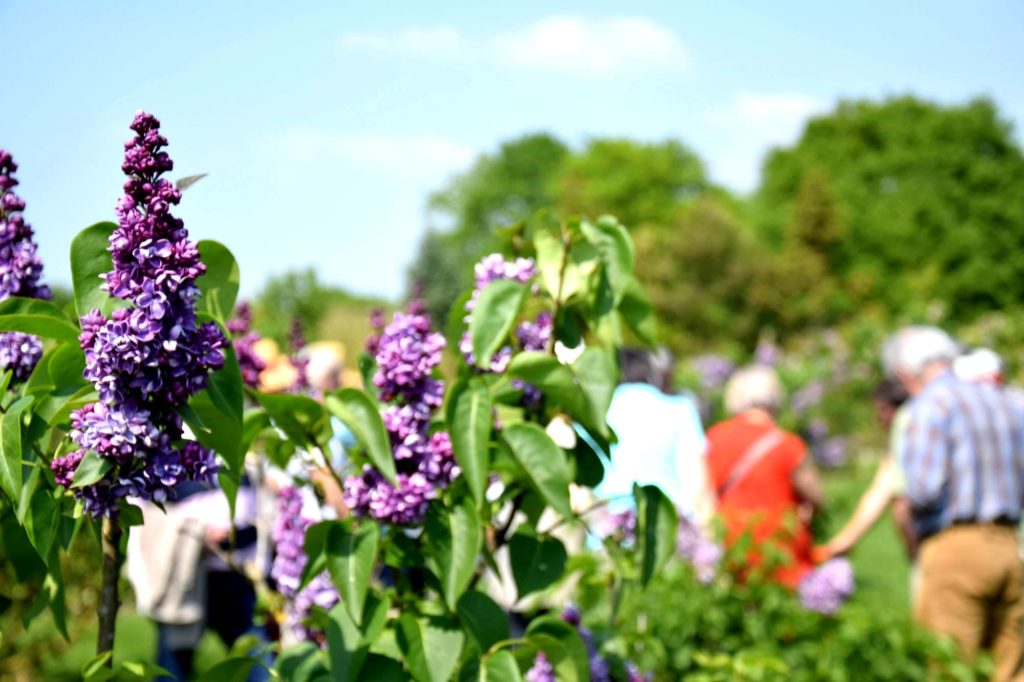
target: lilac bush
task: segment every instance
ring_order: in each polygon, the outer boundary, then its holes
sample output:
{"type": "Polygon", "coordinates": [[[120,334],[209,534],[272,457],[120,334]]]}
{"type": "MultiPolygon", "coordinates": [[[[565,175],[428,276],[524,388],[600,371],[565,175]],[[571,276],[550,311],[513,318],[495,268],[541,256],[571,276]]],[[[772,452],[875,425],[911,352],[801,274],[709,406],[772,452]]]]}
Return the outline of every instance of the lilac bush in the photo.
{"type": "Polygon", "coordinates": [[[174,486],[184,480],[211,482],[216,469],[212,452],[193,441],[183,441],[182,419],[176,410],[207,385],[209,374],[223,365],[226,340],[215,323],[198,324],[196,316],[197,278],[205,272],[195,241],[190,241],[182,221],[169,212],[182,196],[173,183],[161,176],[173,168],[157,118],[140,111],[130,125],[136,136],[127,142],[122,170],[128,177],[116,209],[119,225],[109,238],[113,269],[105,275],[104,291],[130,305],[107,316],[95,308],[81,319],[80,347],[85,351],[85,378],[95,386],[100,400],[73,412],[70,436],[80,450],[53,460],[52,469],[63,477],[73,463],[81,462],[87,450],[95,452],[109,467],[99,481],[73,491],[93,517],[116,515],[118,499],[129,496],[163,503],[174,486]]]}
{"type": "Polygon", "coordinates": [[[382,417],[390,438],[397,471],[397,488],[378,471],[367,463],[360,475],[346,478],[344,492],[345,502],[356,514],[399,525],[414,525],[422,522],[430,502],[458,475],[449,435],[446,431],[430,432],[430,422],[444,400],[444,383],[432,375],[439,364],[446,343],[442,334],[431,331],[429,319],[424,314],[396,313],[393,320],[383,331],[376,345],[377,370],[373,379],[380,401],[386,404],[382,417]]]}
{"type": "Polygon", "coordinates": [[[852,565],[846,558],[840,557],[825,562],[806,575],[798,585],[798,595],[801,603],[805,609],[827,615],[834,615],[854,592],[855,586],[854,574],[852,565]]]}
{"type": "MultiPolygon", "coordinates": [[[[51,293],[45,285],[40,284],[43,266],[37,252],[33,230],[24,220],[22,213],[26,204],[12,189],[19,184],[14,175],[18,167],[8,151],[0,149],[0,301],[13,296],[32,298],[51,299],[51,293]]],[[[41,342],[35,336],[19,332],[0,333],[0,370],[11,370],[15,382],[26,380],[42,356],[43,350],[41,342]]]]}

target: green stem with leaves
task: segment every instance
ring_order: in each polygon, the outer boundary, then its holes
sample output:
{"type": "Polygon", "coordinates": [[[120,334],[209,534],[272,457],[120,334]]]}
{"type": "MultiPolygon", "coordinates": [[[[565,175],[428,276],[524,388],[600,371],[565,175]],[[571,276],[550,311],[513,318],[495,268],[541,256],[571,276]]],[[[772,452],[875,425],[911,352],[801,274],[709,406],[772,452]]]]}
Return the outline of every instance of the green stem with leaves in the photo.
{"type": "MultiPolygon", "coordinates": [[[[102,582],[100,600],[98,608],[99,630],[97,644],[97,653],[113,652],[117,613],[120,605],[118,585],[120,568],[120,544],[122,533],[122,528],[117,518],[104,518],[102,522],[101,536],[102,558],[102,582]]],[[[112,666],[113,655],[106,662],[106,666],[112,666]]]]}

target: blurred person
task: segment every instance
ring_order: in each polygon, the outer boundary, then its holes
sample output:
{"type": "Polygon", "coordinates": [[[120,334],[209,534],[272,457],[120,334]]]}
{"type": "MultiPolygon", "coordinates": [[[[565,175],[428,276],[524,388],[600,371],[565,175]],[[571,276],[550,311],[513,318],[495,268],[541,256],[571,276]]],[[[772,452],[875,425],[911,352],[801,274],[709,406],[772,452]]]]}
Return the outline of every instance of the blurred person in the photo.
{"type": "MultiPolygon", "coordinates": [[[[228,649],[243,635],[251,634],[266,642],[266,632],[254,623],[256,590],[244,571],[256,560],[256,496],[253,488],[244,477],[237,495],[235,515],[233,521],[223,490],[192,482],[185,482],[175,487],[172,498],[160,508],[151,502],[135,501],[142,509],[144,524],[134,528],[128,539],[127,573],[135,591],[138,612],[155,620],[157,627],[157,663],[171,674],[163,680],[186,680],[192,676],[195,651],[204,632],[212,629],[228,649]]],[[[256,666],[246,679],[251,682],[268,679],[267,670],[256,666]]]]}
{"type": "Polygon", "coordinates": [[[663,491],[681,513],[705,525],[714,511],[714,498],[709,486],[705,458],[705,437],[695,401],[687,395],[674,395],[670,392],[675,360],[667,350],[623,349],[620,358],[623,380],[614,391],[606,420],[618,439],[604,460],[605,476],[594,492],[597,498],[608,501],[607,513],[620,513],[633,507],[632,486],[656,485],[663,491]]]}
{"type": "Polygon", "coordinates": [[[966,382],[953,375],[952,364],[959,354],[957,344],[944,332],[931,326],[904,327],[887,341],[882,353],[887,372],[898,377],[912,397],[906,435],[896,455],[905,477],[915,531],[919,539],[920,586],[914,600],[914,618],[931,631],[951,636],[970,660],[982,649],[991,649],[996,659],[995,681],[1024,680],[1024,568],[1020,561],[1016,529],[1024,502],[1024,410],[1001,387],[989,382],[966,382]]]}
{"type": "MultiPolygon", "coordinates": [[[[820,482],[805,443],[797,435],[783,431],[776,425],[775,418],[784,400],[783,388],[775,371],[766,365],[743,367],[732,375],[725,387],[725,409],[731,417],[708,430],[707,460],[713,489],[718,497],[718,510],[725,522],[727,544],[734,545],[748,533],[757,547],[771,546],[785,557],[785,563],[774,572],[773,580],[792,589],[813,568],[810,523],[811,515],[821,507],[823,497],[820,482]]],[[[749,567],[756,567],[762,563],[760,549],[755,549],[748,557],[749,567]]]]}
{"type": "Polygon", "coordinates": [[[889,436],[888,449],[878,466],[869,488],[862,495],[853,515],[838,533],[821,547],[815,549],[815,559],[821,561],[849,552],[874,525],[892,504],[894,519],[902,537],[909,557],[913,560],[916,555],[916,545],[911,526],[909,505],[904,494],[906,482],[894,457],[902,443],[910,414],[905,406],[909,396],[901,382],[894,377],[887,377],[878,384],[873,393],[877,419],[889,436]]]}

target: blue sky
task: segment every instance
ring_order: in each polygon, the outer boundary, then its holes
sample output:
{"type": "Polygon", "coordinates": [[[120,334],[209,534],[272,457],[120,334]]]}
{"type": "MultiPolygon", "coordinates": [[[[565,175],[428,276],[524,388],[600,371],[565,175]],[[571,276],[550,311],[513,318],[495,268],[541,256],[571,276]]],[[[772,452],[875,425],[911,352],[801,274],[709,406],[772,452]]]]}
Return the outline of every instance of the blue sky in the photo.
{"type": "Polygon", "coordinates": [[[1017,2],[645,2],[485,3],[195,2],[157,3],[0,0],[4,61],[0,143],[18,159],[27,219],[35,226],[49,281],[68,283],[67,246],[79,228],[112,217],[121,184],[120,159],[132,114],[142,107],[162,118],[177,176],[207,171],[211,175],[186,193],[178,212],[195,238],[219,239],[234,251],[242,267],[244,292],[253,293],[269,274],[312,264],[325,280],[357,291],[397,297],[404,288],[404,273],[427,223],[425,196],[504,139],[543,129],[579,146],[591,136],[625,136],[648,140],[677,137],[701,153],[715,179],[740,192],[754,188],[765,149],[794,141],[808,116],[828,110],[839,97],[879,97],[910,92],[947,103],[988,95],[1017,127],[1024,118],[1024,4],[1017,2]]]}

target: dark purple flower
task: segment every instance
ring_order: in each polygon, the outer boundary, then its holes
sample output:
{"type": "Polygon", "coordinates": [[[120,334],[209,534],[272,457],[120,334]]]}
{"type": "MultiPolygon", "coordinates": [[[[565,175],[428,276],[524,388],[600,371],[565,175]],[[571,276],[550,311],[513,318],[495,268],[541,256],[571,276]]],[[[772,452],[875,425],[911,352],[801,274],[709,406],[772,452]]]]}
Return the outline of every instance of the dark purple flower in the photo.
{"type": "Polygon", "coordinates": [[[854,574],[852,565],[847,559],[840,557],[825,562],[806,575],[798,585],[798,595],[801,603],[806,609],[827,615],[834,615],[853,593],[855,588],[854,574]]]}
{"type": "MultiPolygon", "coordinates": [[[[26,204],[12,189],[19,184],[13,175],[18,168],[9,152],[0,148],[0,301],[13,296],[46,299],[52,298],[49,289],[40,283],[42,272],[42,263],[38,255],[32,228],[25,222],[21,214],[26,204]]],[[[36,337],[18,332],[0,333],[0,371],[11,370],[15,383],[26,380],[42,356],[42,345],[36,337]]]]}
{"type": "Polygon", "coordinates": [[[444,383],[432,376],[440,361],[446,341],[441,334],[431,331],[429,319],[423,314],[396,313],[392,322],[383,331],[376,343],[377,370],[373,378],[380,400],[387,404],[381,415],[389,435],[397,472],[397,486],[392,485],[373,466],[365,465],[360,475],[347,477],[344,492],[346,502],[357,514],[399,525],[414,525],[422,522],[430,502],[458,475],[449,435],[445,431],[430,432],[430,422],[443,401],[444,383]]]}
{"type": "Polygon", "coordinates": [[[527,672],[525,676],[526,682],[556,682],[556,678],[553,667],[543,652],[538,652],[535,658],[532,666],[527,672]]]}
{"type": "Polygon", "coordinates": [[[243,301],[236,306],[235,316],[227,321],[226,326],[232,337],[233,346],[244,384],[253,388],[259,388],[260,374],[266,367],[266,362],[255,352],[255,345],[261,338],[259,333],[251,330],[252,313],[249,304],[243,301]]]}
{"type": "MultiPolygon", "coordinates": [[[[194,304],[199,292],[194,280],[206,270],[182,222],[169,212],[180,201],[180,192],[161,175],[174,166],[163,148],[167,141],[159,132],[159,120],[140,111],[130,126],[137,135],[127,142],[123,170],[129,176],[116,210],[120,224],[109,239],[113,268],[105,277],[104,288],[113,296],[131,304],[106,316],[96,309],[82,317],[79,341],[86,358],[84,375],[97,389],[100,400],[72,413],[70,438],[82,449],[91,450],[115,464],[104,479],[91,486],[74,490],[92,515],[113,515],[120,497],[132,496],[163,502],[173,487],[186,479],[210,483],[216,471],[213,453],[192,441],[183,441],[182,422],[176,409],[206,386],[209,374],[223,365],[224,337],[215,323],[198,324],[194,304]]],[[[52,463],[64,479],[67,460],[52,463]]]]}
{"type": "Polygon", "coordinates": [[[236,305],[234,317],[228,320],[226,324],[227,331],[233,336],[240,336],[244,335],[250,331],[252,322],[252,312],[251,307],[247,301],[241,301],[236,305]]]}

